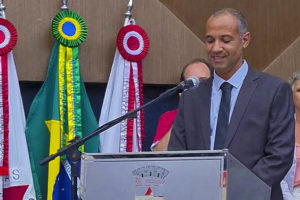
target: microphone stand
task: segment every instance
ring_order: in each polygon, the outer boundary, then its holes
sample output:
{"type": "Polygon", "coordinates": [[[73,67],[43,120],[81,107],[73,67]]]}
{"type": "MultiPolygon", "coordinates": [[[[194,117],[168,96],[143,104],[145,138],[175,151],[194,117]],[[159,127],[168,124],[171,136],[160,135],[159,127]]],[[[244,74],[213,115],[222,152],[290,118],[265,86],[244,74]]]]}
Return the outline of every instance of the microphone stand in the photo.
{"type": "Polygon", "coordinates": [[[46,157],[40,161],[40,165],[43,165],[49,162],[59,156],[62,156],[66,154],[69,159],[70,157],[71,165],[71,174],[72,196],[72,200],[77,200],[77,179],[79,176],[78,170],[79,168],[79,163],[81,159],[81,152],[77,150],[85,142],[91,138],[101,133],[124,120],[130,118],[135,118],[137,113],[138,112],[143,109],[153,104],[161,99],[165,97],[173,94],[185,88],[182,84],[177,85],[177,86],[167,90],[161,94],[160,95],[160,96],[150,101],[142,106],[123,115],[115,119],[110,121],[103,125],[99,127],[93,132],[85,137],[81,138],[77,136],[72,140],[70,141],[70,145],[67,146],[60,149],[54,154],[50,155],[46,157]]]}

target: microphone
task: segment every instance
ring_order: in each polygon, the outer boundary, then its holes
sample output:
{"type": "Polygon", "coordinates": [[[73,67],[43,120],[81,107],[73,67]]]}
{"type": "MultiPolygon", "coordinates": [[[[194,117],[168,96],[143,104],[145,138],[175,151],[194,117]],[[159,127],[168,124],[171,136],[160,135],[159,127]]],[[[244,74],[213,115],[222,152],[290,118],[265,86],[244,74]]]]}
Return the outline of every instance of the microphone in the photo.
{"type": "Polygon", "coordinates": [[[192,76],[183,81],[179,83],[176,87],[179,91],[183,91],[189,89],[194,89],[198,87],[199,85],[199,79],[194,76],[192,76]]]}

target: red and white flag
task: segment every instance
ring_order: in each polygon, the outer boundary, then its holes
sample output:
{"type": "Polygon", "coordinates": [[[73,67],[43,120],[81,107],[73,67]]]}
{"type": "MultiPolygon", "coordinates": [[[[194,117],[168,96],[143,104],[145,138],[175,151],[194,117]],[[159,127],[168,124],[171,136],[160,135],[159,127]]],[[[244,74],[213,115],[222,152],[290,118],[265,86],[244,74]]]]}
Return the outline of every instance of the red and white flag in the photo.
{"type": "Polygon", "coordinates": [[[13,57],[12,50],[16,44],[17,38],[17,33],[15,28],[7,19],[0,18],[0,198],[6,200],[34,200],[36,199],[32,176],[26,139],[25,134],[25,118],[23,106],[16,69],[13,57]]]}
{"type": "MultiPolygon", "coordinates": [[[[106,90],[99,121],[99,126],[104,124],[123,115],[128,112],[133,110],[143,105],[143,93],[142,70],[142,61],[146,56],[148,52],[150,44],[147,34],[142,28],[134,24],[134,20],[130,20],[125,26],[120,29],[117,38],[117,48],[114,59],[106,90]]],[[[134,119],[127,119],[100,134],[100,152],[104,153],[127,152],[139,152],[143,150],[144,128],[144,114],[141,110],[134,119]]]]}

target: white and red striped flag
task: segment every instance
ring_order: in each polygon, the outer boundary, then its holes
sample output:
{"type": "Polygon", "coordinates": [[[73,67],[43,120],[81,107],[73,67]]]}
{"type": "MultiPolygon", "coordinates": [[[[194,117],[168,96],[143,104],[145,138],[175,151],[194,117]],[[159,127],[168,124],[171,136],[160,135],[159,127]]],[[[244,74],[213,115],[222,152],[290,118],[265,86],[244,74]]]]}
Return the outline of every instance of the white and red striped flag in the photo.
{"type": "MultiPolygon", "coordinates": [[[[142,70],[142,61],[146,56],[150,46],[148,37],[145,31],[140,27],[134,24],[134,19],[128,21],[120,30],[117,37],[117,48],[114,59],[106,90],[99,121],[99,126],[100,126],[118,117],[143,105],[143,93],[142,70]]],[[[139,152],[143,150],[144,126],[144,114],[141,110],[134,119],[127,119],[100,134],[100,152],[104,153],[127,152],[139,152]]]]}
{"type": "Polygon", "coordinates": [[[25,134],[25,118],[23,106],[16,69],[13,57],[12,50],[16,44],[17,38],[17,33],[15,27],[7,20],[3,18],[0,18],[0,193],[1,191],[0,198],[6,200],[34,200],[36,199],[31,170],[25,134]]]}

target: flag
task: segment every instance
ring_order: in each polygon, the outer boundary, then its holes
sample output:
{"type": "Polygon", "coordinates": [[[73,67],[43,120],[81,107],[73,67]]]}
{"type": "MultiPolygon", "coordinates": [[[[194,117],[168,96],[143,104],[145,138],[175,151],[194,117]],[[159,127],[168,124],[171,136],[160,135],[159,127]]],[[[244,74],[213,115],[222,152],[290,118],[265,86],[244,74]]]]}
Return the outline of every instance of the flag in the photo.
{"type": "MultiPolygon", "coordinates": [[[[1,126],[0,135],[1,140],[0,155],[0,171],[1,179],[0,177],[1,199],[10,200],[23,200],[36,199],[30,166],[29,158],[25,133],[25,118],[23,106],[16,69],[13,56],[12,50],[16,44],[17,38],[17,33],[15,27],[7,20],[3,18],[0,18],[0,81],[1,79],[0,88],[0,128],[1,126]]],[[[1,16],[5,16],[3,11],[1,16]]]]}
{"type": "MultiPolygon", "coordinates": [[[[117,50],[116,50],[106,90],[99,120],[99,126],[100,126],[133,110],[143,105],[143,93],[142,70],[142,61],[146,56],[150,46],[148,37],[145,31],[140,27],[133,24],[135,20],[129,20],[120,30],[117,37],[117,50]]],[[[138,152],[143,150],[144,128],[144,115],[143,111],[138,112],[136,118],[125,120],[100,134],[100,152],[104,153],[123,152],[138,152]]]]}
{"type": "MultiPolygon", "coordinates": [[[[56,153],[58,149],[68,145],[70,140],[77,136],[83,137],[89,134],[97,128],[97,123],[89,102],[84,85],[80,75],[78,53],[78,45],[84,41],[86,37],[86,26],[84,21],[75,12],[67,10],[57,14],[53,20],[52,25],[52,33],[56,40],[51,55],[46,78],[41,88],[34,99],[31,106],[28,117],[26,127],[26,132],[35,188],[38,199],[45,199],[49,200],[56,199],[71,199],[70,165],[68,160],[65,156],[59,157],[49,162],[49,165],[39,166],[40,160],[51,154],[56,153]]],[[[99,141],[96,137],[91,139],[84,144],[84,151],[89,152],[98,152],[99,141]]]]}

